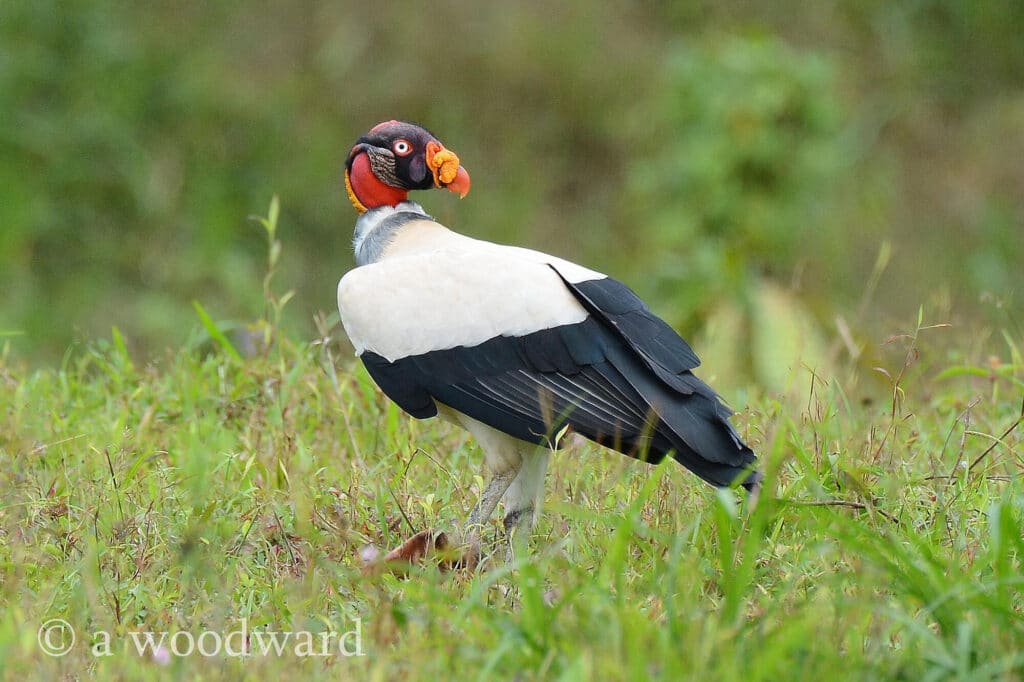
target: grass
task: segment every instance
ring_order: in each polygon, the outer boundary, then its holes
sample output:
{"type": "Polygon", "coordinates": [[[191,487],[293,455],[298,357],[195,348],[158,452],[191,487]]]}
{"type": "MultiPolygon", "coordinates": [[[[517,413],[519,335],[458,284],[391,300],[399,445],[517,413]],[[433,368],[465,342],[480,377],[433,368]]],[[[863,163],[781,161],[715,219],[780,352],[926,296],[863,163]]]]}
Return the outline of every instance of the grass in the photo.
{"type": "Polygon", "coordinates": [[[117,336],[70,356],[62,368],[22,374],[6,356],[0,370],[0,489],[5,490],[0,515],[3,614],[0,618],[0,666],[4,678],[63,677],[297,678],[418,679],[445,675],[505,679],[685,678],[752,679],[804,678],[1017,679],[1023,673],[1021,451],[1018,400],[955,379],[929,399],[916,402],[905,388],[896,405],[851,406],[837,383],[819,388],[799,413],[770,397],[758,399],[737,421],[765,458],[770,484],[752,514],[670,463],[653,469],[588,445],[575,445],[552,460],[545,516],[535,532],[532,555],[481,575],[447,574],[425,565],[409,578],[362,574],[359,549],[367,543],[394,546],[414,528],[445,527],[464,517],[481,488],[478,449],[463,433],[442,423],[408,421],[374,389],[366,374],[326,341],[301,345],[284,339],[248,360],[189,347],[153,365],[136,366],[117,336]],[[126,647],[131,631],[232,631],[240,620],[272,630],[347,631],[360,618],[363,657],[175,657],[165,666],[126,647]],[[36,641],[38,625],[52,617],[66,618],[80,633],[111,632],[112,656],[95,658],[83,642],[62,659],[43,656],[36,641]]]}
{"type": "Polygon", "coordinates": [[[532,540],[533,553],[482,574],[445,573],[428,563],[405,577],[363,574],[360,551],[366,544],[393,547],[414,530],[448,527],[464,518],[482,488],[479,449],[464,433],[443,423],[410,421],[385,399],[330,335],[338,329],[321,320],[324,337],[308,344],[276,335],[273,322],[286,298],[272,294],[273,258],[266,284],[268,312],[253,353],[241,353],[201,307],[194,341],[150,364],[136,364],[119,333],[68,354],[60,368],[26,371],[5,351],[0,362],[0,679],[648,679],[1020,679],[1024,674],[1024,549],[1020,356],[1008,336],[1009,361],[981,369],[955,357],[936,366],[918,331],[899,339],[904,345],[883,389],[859,389],[872,400],[852,400],[843,381],[809,380],[800,401],[752,393],[735,422],[762,456],[769,478],[760,503],[753,511],[702,484],[672,462],[653,468],[583,443],[554,456],[548,477],[546,509],[532,540]],[[250,631],[357,632],[362,656],[299,656],[291,646],[280,656],[139,655],[131,638],[141,632],[231,633],[244,618],[250,631]],[[64,618],[75,628],[79,641],[63,658],[46,656],[37,642],[38,627],[50,618],[64,618]]]}

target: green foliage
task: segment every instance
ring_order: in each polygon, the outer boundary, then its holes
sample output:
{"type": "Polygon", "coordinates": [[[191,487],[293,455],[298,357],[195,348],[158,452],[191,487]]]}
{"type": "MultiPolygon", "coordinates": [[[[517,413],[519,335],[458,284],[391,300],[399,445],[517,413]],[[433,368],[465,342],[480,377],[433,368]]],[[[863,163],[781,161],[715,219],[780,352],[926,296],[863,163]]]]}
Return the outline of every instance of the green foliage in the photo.
{"type": "MultiPolygon", "coordinates": [[[[316,188],[334,183],[341,152],[352,133],[344,130],[344,118],[324,111],[314,124],[320,147],[312,153],[297,146],[285,122],[302,99],[291,93],[268,103],[236,68],[247,47],[236,40],[220,42],[225,26],[233,22],[233,10],[209,8],[198,16],[173,8],[82,2],[12,2],[0,7],[0,26],[7,55],[17,55],[0,70],[0,117],[7,121],[0,144],[0,269],[5,291],[4,322],[24,330],[33,343],[61,353],[77,323],[91,337],[115,320],[136,340],[157,351],[169,340],[180,344],[192,314],[185,302],[196,297],[217,305],[222,315],[243,319],[259,306],[260,290],[249,285],[259,271],[259,244],[243,217],[254,207],[269,201],[271,183],[289,192],[318,176],[316,188]],[[289,169],[302,153],[307,170],[288,181],[289,169]]],[[[325,237],[324,225],[302,236],[308,241],[325,237]]],[[[318,192],[301,194],[309,205],[317,203],[318,192]]],[[[296,248],[292,268],[306,258],[296,248]]],[[[345,253],[343,237],[337,241],[339,254],[345,253]]],[[[340,214],[341,203],[327,205],[340,214]]]]}
{"type": "MultiPolygon", "coordinates": [[[[1020,3],[964,2],[712,3],[471,3],[463,0],[421,7],[313,0],[256,8],[240,2],[116,3],[13,0],[0,6],[0,328],[23,355],[55,362],[73,340],[95,338],[118,326],[130,350],[153,354],[182,343],[195,315],[188,302],[199,299],[222,328],[244,329],[266,303],[257,282],[265,256],[259,233],[244,217],[279,194],[288,231],[278,271],[296,292],[280,323],[309,335],[312,315],[333,308],[334,284],[351,263],[348,246],[353,216],[340,187],[339,167],[354,137],[378,120],[397,116],[422,121],[459,153],[474,177],[474,191],[464,202],[428,193],[421,198],[433,215],[469,234],[549,250],[624,278],[659,311],[692,336],[725,300],[751,329],[760,305],[756,292],[766,281],[788,292],[794,313],[829,322],[859,300],[882,241],[893,244],[894,257],[862,315],[847,317],[856,341],[870,336],[887,317],[949,300],[967,321],[985,318],[1003,328],[1020,298],[1022,107],[1020,3]]],[[[747,359],[738,371],[750,377],[754,362],[747,359]]]]}
{"type": "Polygon", "coordinates": [[[812,253],[824,263],[836,262],[818,236],[829,200],[827,193],[839,174],[843,152],[832,65],[819,56],[798,54],[778,40],[725,38],[677,47],[667,55],[655,112],[643,110],[648,145],[639,148],[631,160],[630,205],[639,224],[644,226],[643,245],[653,253],[653,286],[689,314],[688,327],[723,299],[740,300],[750,289],[751,272],[789,273],[812,253]],[[653,113],[655,125],[646,123],[653,113]]]}

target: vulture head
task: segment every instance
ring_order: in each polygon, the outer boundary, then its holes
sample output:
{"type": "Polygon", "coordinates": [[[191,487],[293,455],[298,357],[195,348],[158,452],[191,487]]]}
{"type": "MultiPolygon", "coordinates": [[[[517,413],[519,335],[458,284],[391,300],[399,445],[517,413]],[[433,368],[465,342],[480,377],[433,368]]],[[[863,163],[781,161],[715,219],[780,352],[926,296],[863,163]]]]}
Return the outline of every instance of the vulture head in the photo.
{"type": "Polygon", "coordinates": [[[447,189],[464,197],[470,189],[470,176],[460,164],[458,156],[422,127],[406,122],[392,120],[378,124],[357,140],[347,158],[345,172],[346,191],[353,205],[360,213],[382,206],[395,206],[406,199],[410,190],[429,189],[433,187],[447,189]]]}

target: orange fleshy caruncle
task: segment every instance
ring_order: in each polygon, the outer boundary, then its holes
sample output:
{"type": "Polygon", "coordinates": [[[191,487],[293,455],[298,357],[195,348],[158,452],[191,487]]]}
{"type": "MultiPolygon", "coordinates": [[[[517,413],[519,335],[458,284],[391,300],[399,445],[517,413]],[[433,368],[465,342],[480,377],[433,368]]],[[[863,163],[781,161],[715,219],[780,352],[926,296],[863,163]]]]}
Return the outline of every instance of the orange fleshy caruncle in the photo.
{"type": "Polygon", "coordinates": [[[457,193],[463,198],[468,194],[470,187],[470,178],[468,172],[460,164],[459,157],[436,141],[429,141],[426,147],[426,157],[427,165],[433,175],[435,186],[439,188],[444,188],[457,193]]]}

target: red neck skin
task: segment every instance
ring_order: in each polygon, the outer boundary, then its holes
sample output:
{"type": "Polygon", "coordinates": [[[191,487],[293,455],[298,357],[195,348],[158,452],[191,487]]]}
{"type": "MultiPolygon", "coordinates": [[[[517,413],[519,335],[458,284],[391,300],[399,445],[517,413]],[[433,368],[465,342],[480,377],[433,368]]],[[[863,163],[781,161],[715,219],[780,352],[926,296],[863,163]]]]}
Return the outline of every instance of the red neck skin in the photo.
{"type": "Polygon", "coordinates": [[[369,157],[366,153],[360,153],[353,160],[349,176],[349,182],[356,198],[367,210],[384,206],[394,206],[408,199],[408,191],[387,185],[380,181],[372,170],[369,157]]]}

